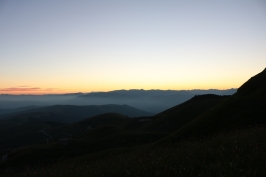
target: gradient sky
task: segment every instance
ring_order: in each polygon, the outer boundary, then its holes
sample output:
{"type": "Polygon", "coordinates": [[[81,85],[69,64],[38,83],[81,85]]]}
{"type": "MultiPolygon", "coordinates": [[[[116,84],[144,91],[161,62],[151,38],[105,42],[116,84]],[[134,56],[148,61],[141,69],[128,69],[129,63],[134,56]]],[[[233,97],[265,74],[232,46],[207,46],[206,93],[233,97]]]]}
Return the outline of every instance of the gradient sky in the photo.
{"type": "Polygon", "coordinates": [[[237,88],[252,76],[262,71],[266,66],[266,0],[134,0],[46,0],[42,1],[30,0],[0,0],[0,93],[18,94],[23,93],[29,94],[104,91],[123,89],[169,89],[173,90],[194,89],[208,89],[213,88],[220,89],[237,88]]]}

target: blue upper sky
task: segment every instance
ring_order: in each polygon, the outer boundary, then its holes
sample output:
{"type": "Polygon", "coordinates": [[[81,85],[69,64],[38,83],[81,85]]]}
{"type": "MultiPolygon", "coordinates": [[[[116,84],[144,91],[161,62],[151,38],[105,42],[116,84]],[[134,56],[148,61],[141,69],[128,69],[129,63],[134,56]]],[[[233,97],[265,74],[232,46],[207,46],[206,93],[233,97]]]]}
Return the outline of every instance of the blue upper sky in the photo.
{"type": "Polygon", "coordinates": [[[0,93],[47,93],[104,91],[120,89],[202,89],[215,88],[219,89],[236,88],[252,76],[263,70],[266,65],[266,0],[188,0],[184,1],[178,0],[93,0],[47,0],[43,1],[29,0],[0,0],[0,93]]]}

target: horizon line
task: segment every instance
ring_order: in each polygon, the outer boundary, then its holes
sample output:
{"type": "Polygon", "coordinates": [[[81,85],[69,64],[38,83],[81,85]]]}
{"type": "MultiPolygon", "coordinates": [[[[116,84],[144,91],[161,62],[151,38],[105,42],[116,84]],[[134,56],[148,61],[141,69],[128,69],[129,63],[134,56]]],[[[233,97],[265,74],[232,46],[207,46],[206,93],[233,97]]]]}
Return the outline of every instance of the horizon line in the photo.
{"type": "Polygon", "coordinates": [[[208,89],[184,89],[180,90],[166,89],[168,90],[162,89],[121,89],[117,90],[101,91],[82,92],[74,92],[56,93],[18,93],[20,94],[12,93],[1,93],[0,95],[17,95],[26,96],[37,95],[41,96],[42,95],[63,95],[80,94],[98,93],[100,93],[104,92],[105,93],[109,92],[122,91],[192,91],[197,90],[204,91],[213,90],[217,90],[222,91],[235,89],[237,90],[238,88],[219,89],[212,88],[208,89]]]}

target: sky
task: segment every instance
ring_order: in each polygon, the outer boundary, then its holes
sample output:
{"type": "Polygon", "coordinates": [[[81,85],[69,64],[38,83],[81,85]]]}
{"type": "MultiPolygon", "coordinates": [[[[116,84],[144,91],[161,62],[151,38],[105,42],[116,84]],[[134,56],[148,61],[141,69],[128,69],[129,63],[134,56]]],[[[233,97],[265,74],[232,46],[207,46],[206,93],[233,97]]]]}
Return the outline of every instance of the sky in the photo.
{"type": "Polygon", "coordinates": [[[151,89],[174,90],[209,89],[221,89],[238,88],[251,77],[262,71],[266,66],[266,0],[260,0],[163,0],[65,0],[47,0],[43,1],[29,0],[0,0],[0,94],[32,94],[107,91],[125,89],[151,89]]]}

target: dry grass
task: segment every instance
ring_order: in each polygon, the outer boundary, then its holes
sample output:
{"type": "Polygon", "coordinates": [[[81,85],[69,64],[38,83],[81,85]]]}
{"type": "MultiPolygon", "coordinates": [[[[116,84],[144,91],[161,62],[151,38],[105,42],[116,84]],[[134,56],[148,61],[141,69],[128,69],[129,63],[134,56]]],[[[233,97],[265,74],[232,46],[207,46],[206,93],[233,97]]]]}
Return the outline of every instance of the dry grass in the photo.
{"type": "Polygon", "coordinates": [[[266,176],[266,126],[261,126],[244,130],[240,130],[224,134],[220,134],[210,139],[196,140],[191,140],[160,147],[144,149],[139,149],[135,151],[124,153],[117,153],[113,155],[111,150],[105,157],[94,155],[94,161],[90,156],[73,159],[46,167],[32,167],[28,166],[22,171],[18,173],[12,171],[12,168],[6,169],[5,174],[0,176],[5,177],[15,176],[22,177],[33,177],[37,176],[41,177],[60,176],[68,177],[75,176],[105,177],[116,176],[116,177],[123,176],[133,177],[138,176],[187,176],[224,176],[228,177],[233,176],[266,176]]]}

